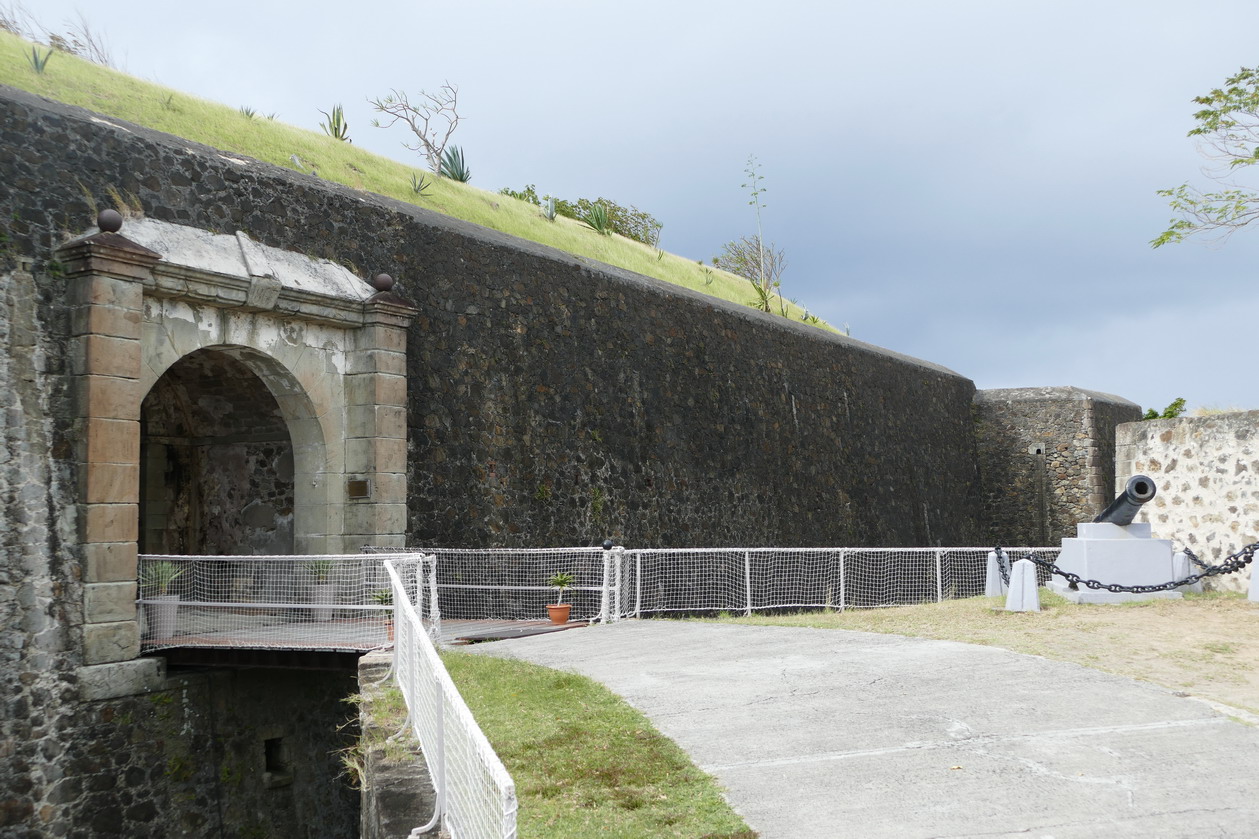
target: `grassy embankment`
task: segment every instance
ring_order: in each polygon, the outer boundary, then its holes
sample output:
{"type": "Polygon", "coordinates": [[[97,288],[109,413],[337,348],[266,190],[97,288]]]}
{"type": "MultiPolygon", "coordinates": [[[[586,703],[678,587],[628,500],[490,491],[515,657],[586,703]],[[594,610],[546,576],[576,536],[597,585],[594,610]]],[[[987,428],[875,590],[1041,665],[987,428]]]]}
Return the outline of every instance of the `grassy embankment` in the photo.
{"type": "MultiPolygon", "coordinates": [[[[593,260],[655,278],[746,306],[755,294],[747,280],[617,235],[603,236],[578,221],[561,217],[548,222],[535,205],[433,175],[422,168],[418,154],[415,167],[375,155],[353,145],[258,114],[251,118],[235,108],[200,99],[64,53],[54,53],[43,73],[37,73],[28,59],[32,44],[0,30],[0,83],[63,102],[297,171],[317,172],[318,176],[363,191],[380,194],[593,260]],[[412,189],[412,176],[422,173],[432,185],[422,197],[412,189]]],[[[787,302],[790,317],[798,321],[803,310],[787,302]]],[[[394,128],[399,140],[414,140],[403,128],[394,128]]],[[[329,103],[310,103],[310,113],[317,119],[318,108],[329,103]]]]}

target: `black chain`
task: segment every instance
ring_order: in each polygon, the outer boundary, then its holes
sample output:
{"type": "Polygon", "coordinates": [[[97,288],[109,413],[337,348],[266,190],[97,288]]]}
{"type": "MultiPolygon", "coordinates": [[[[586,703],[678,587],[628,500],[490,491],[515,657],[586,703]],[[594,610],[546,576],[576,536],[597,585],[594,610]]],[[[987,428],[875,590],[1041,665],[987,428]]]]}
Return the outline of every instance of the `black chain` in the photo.
{"type": "Polygon", "coordinates": [[[1204,570],[1200,573],[1192,574],[1183,579],[1155,585],[1142,585],[1126,586],[1118,584],[1107,584],[1094,580],[1086,580],[1076,574],[1059,569],[1053,562],[1042,559],[1034,553],[1026,557],[1040,567],[1067,580],[1072,586],[1077,588],[1081,585],[1094,590],[1104,589],[1111,592],[1149,593],[1172,590],[1182,586],[1194,584],[1207,577],[1233,573],[1240,570],[1250,563],[1259,549],[1259,542],[1248,545],[1228,557],[1218,565],[1210,566],[1200,561],[1189,548],[1184,548],[1185,552],[1196,566],[1204,570]]]}
{"type": "Polygon", "coordinates": [[[997,547],[993,550],[996,555],[999,572],[1004,586],[1008,589],[1010,580],[1010,569],[1007,555],[1001,547],[997,547]]]}

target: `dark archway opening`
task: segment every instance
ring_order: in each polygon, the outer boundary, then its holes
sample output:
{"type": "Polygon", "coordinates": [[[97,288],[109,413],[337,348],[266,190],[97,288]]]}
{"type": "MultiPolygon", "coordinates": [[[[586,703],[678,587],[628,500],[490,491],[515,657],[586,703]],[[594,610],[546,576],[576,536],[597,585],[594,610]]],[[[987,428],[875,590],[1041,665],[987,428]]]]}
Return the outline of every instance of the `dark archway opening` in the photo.
{"type": "Polygon", "coordinates": [[[160,377],[143,401],[141,415],[140,552],[151,554],[243,555],[292,554],[294,549],[294,453],[290,434],[279,405],[264,381],[242,362],[223,351],[199,350],[180,359],[160,377]]]}

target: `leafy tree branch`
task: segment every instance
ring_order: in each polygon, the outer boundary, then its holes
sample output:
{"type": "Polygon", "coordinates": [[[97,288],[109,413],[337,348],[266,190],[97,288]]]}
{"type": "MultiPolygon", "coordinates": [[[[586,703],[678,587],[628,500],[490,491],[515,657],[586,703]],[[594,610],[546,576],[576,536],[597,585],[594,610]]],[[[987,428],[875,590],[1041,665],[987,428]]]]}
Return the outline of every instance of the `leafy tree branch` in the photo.
{"type": "Polygon", "coordinates": [[[1223,238],[1259,219],[1259,192],[1235,180],[1236,176],[1259,162],[1259,69],[1243,67],[1222,86],[1192,100],[1203,107],[1193,115],[1197,124],[1187,135],[1198,139],[1201,153],[1215,164],[1203,173],[1220,185],[1220,189],[1203,191],[1186,183],[1171,189],[1158,190],[1158,194],[1168,199],[1169,205],[1180,217],[1170,220],[1168,228],[1151,241],[1152,247],[1178,242],[1195,233],[1217,233],[1223,238]]]}

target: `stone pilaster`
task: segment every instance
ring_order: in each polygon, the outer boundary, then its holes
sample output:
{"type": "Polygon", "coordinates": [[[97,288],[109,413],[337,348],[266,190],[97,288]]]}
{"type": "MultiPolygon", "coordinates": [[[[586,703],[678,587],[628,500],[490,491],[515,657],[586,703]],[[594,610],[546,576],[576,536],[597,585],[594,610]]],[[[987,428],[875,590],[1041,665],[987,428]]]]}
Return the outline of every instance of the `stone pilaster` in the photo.
{"type": "Polygon", "coordinates": [[[346,379],[347,420],[346,425],[344,551],[354,551],[364,544],[400,546],[405,545],[406,521],[407,424],[406,333],[416,309],[389,291],[393,281],[382,275],[373,284],[381,291],[364,303],[364,325],[357,330],[346,379]]]}
{"type": "Polygon", "coordinates": [[[73,384],[77,446],[79,532],[84,554],[84,664],[95,665],[132,659],[139,654],[139,634],[136,613],[137,580],[136,565],[139,481],[141,330],[144,282],[161,256],[116,234],[121,221],[115,212],[115,225],[102,213],[103,232],[72,242],[61,249],[59,257],[67,269],[72,329],[70,368],[73,384]]]}

